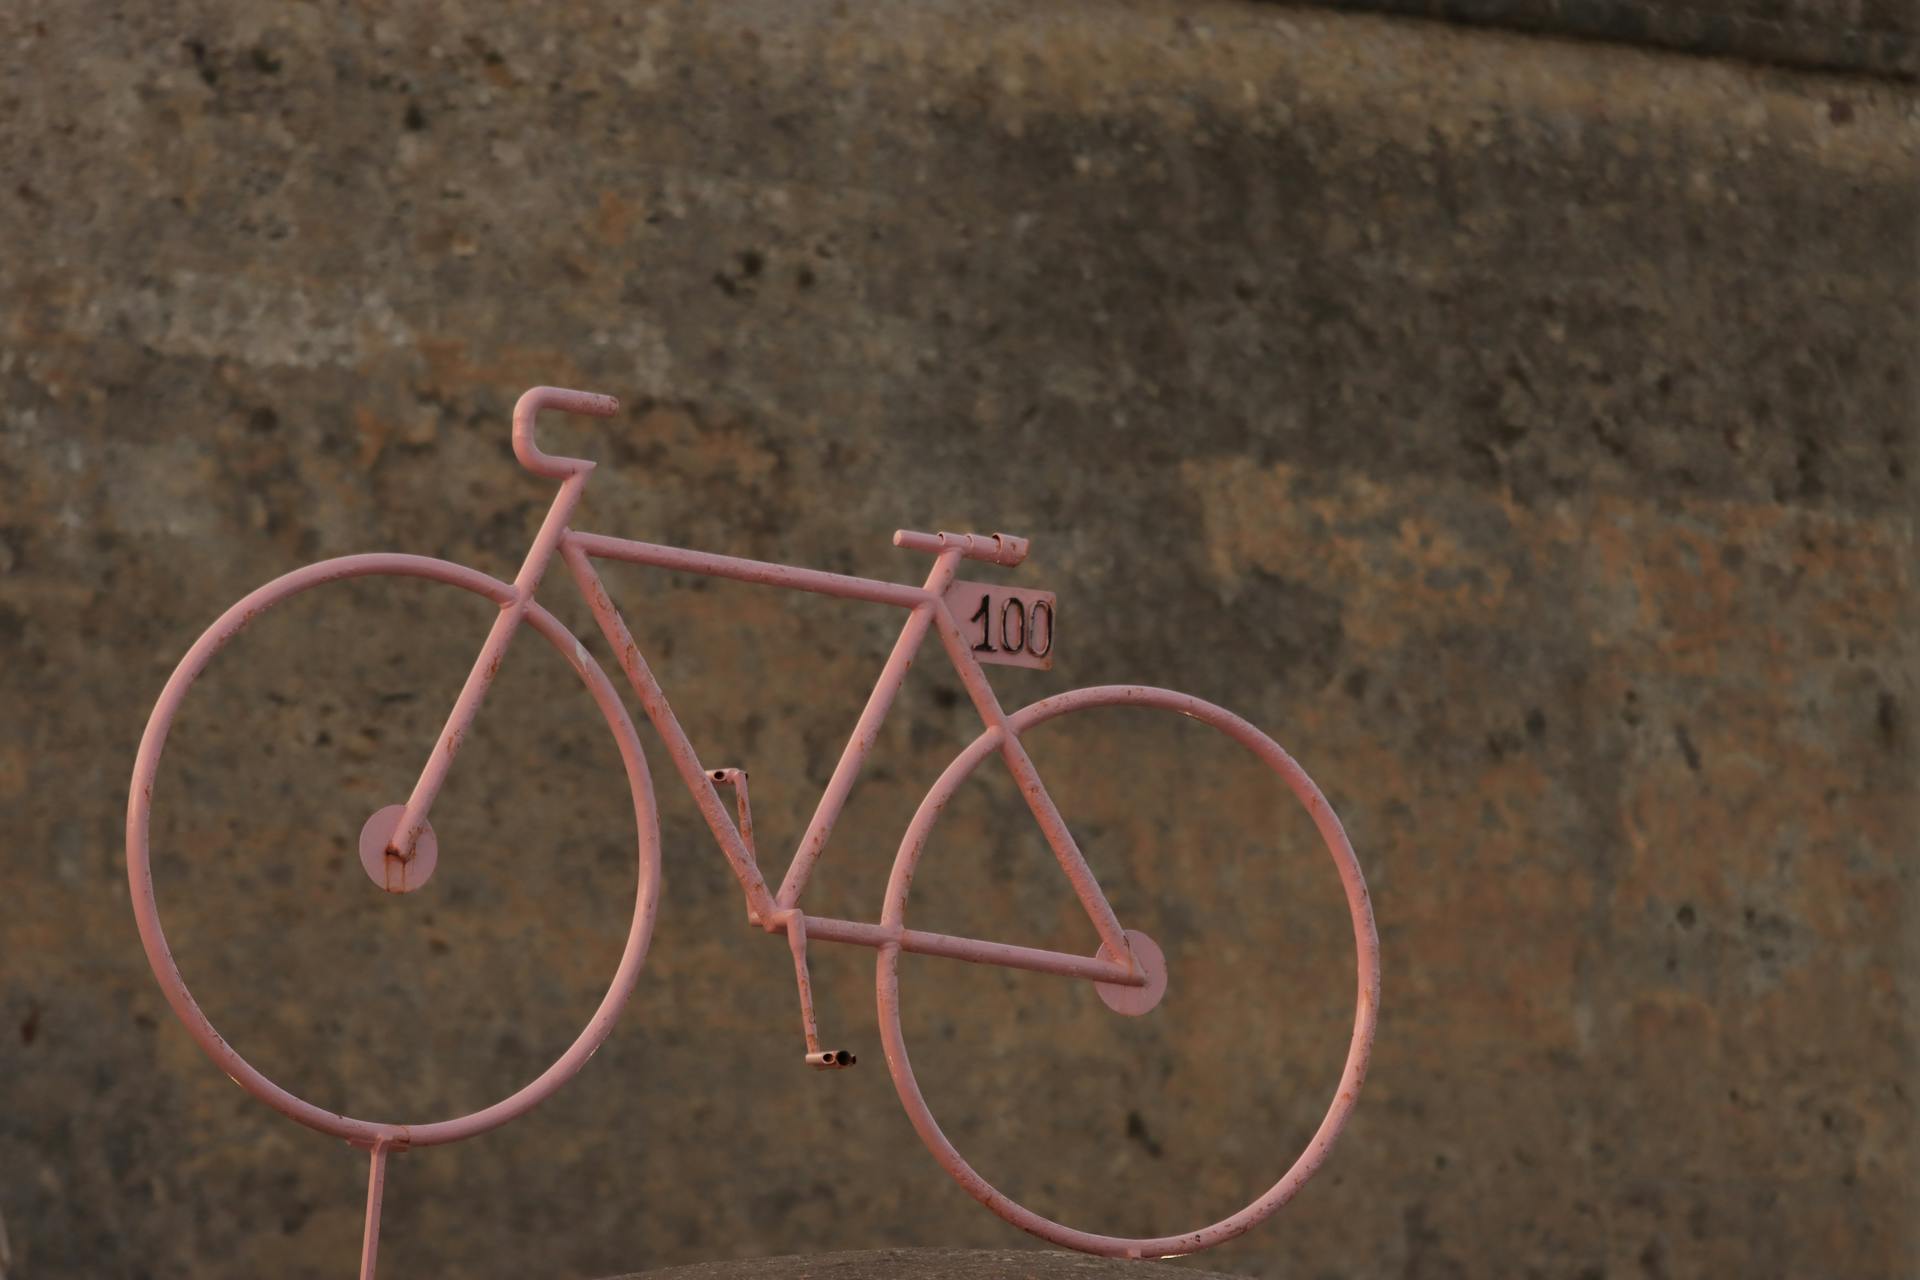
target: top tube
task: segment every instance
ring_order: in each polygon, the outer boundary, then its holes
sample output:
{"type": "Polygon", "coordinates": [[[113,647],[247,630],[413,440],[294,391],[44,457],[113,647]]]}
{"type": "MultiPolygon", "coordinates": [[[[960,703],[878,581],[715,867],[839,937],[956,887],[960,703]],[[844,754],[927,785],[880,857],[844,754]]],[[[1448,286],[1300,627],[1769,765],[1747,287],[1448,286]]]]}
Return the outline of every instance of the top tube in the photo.
{"type": "Polygon", "coordinates": [[[912,609],[935,599],[922,587],[889,582],[595,534],[569,531],[565,537],[589,556],[639,564],[912,609]]]}

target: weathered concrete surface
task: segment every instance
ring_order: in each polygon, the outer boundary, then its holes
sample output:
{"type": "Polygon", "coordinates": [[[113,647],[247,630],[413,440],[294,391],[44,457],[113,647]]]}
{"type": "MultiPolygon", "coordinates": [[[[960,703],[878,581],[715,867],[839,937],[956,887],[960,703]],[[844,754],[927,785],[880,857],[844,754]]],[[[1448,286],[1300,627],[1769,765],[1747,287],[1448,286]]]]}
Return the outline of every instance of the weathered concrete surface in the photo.
{"type": "Polygon", "coordinates": [[[1185,1268],[1178,1270],[1060,1252],[999,1250],[915,1249],[862,1251],[810,1257],[782,1257],[698,1264],[643,1273],[648,1280],[1097,1280],[1171,1272],[1182,1280],[1202,1280],[1212,1273],[1185,1268]]]}
{"type": "Polygon", "coordinates": [[[1902,0],[1873,0],[1837,5],[1821,0],[1695,0],[1683,4],[1662,0],[1320,0],[1336,8],[1386,13],[1668,48],[1696,54],[1733,56],[1797,67],[1912,79],[1920,70],[1920,7],[1902,0]]]}
{"type": "MultiPolygon", "coordinates": [[[[1370,18],[1227,4],[658,5],[440,4],[409,10],[13,3],[0,16],[0,643],[0,1030],[0,1201],[21,1275],[339,1276],[359,1235],[360,1157],[266,1113],[212,1070],[167,1013],[136,945],[120,868],[122,793],[140,726],[171,662],[227,602],[307,559],[393,546],[510,572],[551,491],[512,466],[504,415],[521,387],[544,380],[623,394],[627,415],[554,437],[605,457],[581,525],[886,576],[922,568],[885,542],[895,526],[1013,529],[1036,543],[1018,579],[1062,594],[1059,668],[997,677],[1009,703],[1087,682],[1146,678],[1238,705],[1300,755],[1343,812],[1375,887],[1388,968],[1380,1049],[1359,1115],[1325,1173],[1271,1225],[1200,1261],[1235,1274],[1886,1277],[1915,1269],[1912,507],[1916,121],[1910,88],[1370,18]]],[[[519,646],[436,819],[445,853],[430,893],[381,901],[351,856],[359,821],[409,783],[488,611],[342,589],[229,651],[163,773],[156,828],[160,897],[187,973],[220,1027],[273,1074],[321,1101],[389,1118],[441,1116],[490,1101],[539,1071],[587,1016],[612,968],[631,890],[631,828],[605,736],[552,656],[519,646]]],[[[1150,920],[1178,966],[1164,1013],[1121,1026],[1084,993],[925,964],[908,975],[909,1038],[941,1120],[991,1177],[1088,1227],[1177,1229],[1277,1175],[1324,1106],[1350,1005],[1346,944],[1323,866],[1195,740],[1112,725],[1034,745],[1125,909],[1150,920]]],[[[866,954],[821,953],[815,970],[829,1032],[868,1061],[835,1077],[801,1071],[783,947],[741,929],[738,900],[655,750],[669,869],[655,956],[614,1039],[556,1100],[488,1139],[395,1161],[384,1255],[393,1274],[599,1275],[731,1255],[1014,1240],[922,1154],[879,1067],[866,954]]],[[[767,863],[778,872],[898,621],[885,614],[629,573],[611,579],[707,759],[751,766],[767,863]]],[[[1091,948],[1001,793],[954,806],[916,891],[914,921],[1091,948]]],[[[899,830],[975,722],[935,658],[922,664],[810,906],[870,919],[899,830]]],[[[581,618],[563,580],[542,597],[581,618]]]]}

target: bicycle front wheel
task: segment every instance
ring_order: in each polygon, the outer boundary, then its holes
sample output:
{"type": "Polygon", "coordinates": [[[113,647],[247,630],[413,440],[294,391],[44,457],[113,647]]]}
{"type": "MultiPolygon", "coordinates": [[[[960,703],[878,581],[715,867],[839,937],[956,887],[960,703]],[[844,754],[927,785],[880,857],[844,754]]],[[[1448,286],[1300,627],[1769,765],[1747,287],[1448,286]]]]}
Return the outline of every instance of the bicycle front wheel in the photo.
{"type": "Polygon", "coordinates": [[[362,1145],[385,1142],[421,1147],[454,1141],[489,1130],[525,1112],[571,1078],[606,1038],[637,980],[652,932],[658,898],[659,840],[654,796],[638,738],[615,689],[603,671],[565,626],[535,602],[527,604],[524,623],[552,645],[582,681],[615,739],[623,764],[637,828],[637,888],[632,918],[614,978],[582,1031],[551,1065],[518,1090],[491,1105],[458,1117],[424,1123],[356,1119],[317,1105],[276,1084],[239,1053],[213,1025],[186,984],[163,929],[156,900],[149,844],[155,783],[170,731],[188,694],[218,653],[267,612],[322,585],[358,578],[414,579],[446,584],[504,607],[515,598],[514,587],[482,573],[448,561],[403,554],[364,554],[328,560],[291,572],[259,588],[232,606],[200,636],[170,676],[148,722],[134,766],[127,816],[127,866],[133,907],[147,957],[169,1003],[203,1050],[238,1084],[269,1106],[313,1129],[362,1145]]]}
{"type": "MultiPolygon", "coordinates": [[[[1282,784],[1304,811],[1337,871],[1351,929],[1357,972],[1357,998],[1344,1063],[1330,1104],[1301,1152],[1273,1184],[1228,1215],[1189,1230],[1134,1236],[1099,1233],[1067,1225],[1022,1205],[976,1170],[934,1118],[910,1060],[901,1014],[900,947],[890,945],[879,952],[877,983],[880,1028],[890,1072],[903,1105],[922,1140],[949,1174],[974,1198],[1011,1224],[1061,1246],[1102,1255],[1139,1258],[1187,1254],[1244,1234],[1288,1202],[1323,1164],[1351,1114],[1366,1073],[1376,1026],[1379,990],[1378,941],[1365,879],[1338,817],[1311,778],[1276,741],[1231,711],[1185,694],[1144,686],[1100,686],[1073,691],[1034,703],[1008,717],[1008,730],[1017,736],[1071,712],[1116,707],[1168,713],[1212,731],[1213,747],[1224,737],[1228,755],[1252,757],[1249,773],[1282,784]]],[[[934,826],[982,764],[1000,753],[1001,733],[990,728],[954,760],[921,803],[896,856],[881,919],[888,929],[905,930],[908,896],[934,826]]],[[[1150,987],[1144,998],[1128,1000],[1129,988],[1097,985],[1100,1002],[1089,1003],[1096,992],[1087,991],[1081,1007],[1106,1018],[1142,1013],[1146,1022],[1160,993],[1150,987]]],[[[1112,861],[1067,810],[1064,815],[1095,868],[1112,861]]],[[[1136,950],[1162,990],[1169,976],[1164,969],[1153,975],[1159,949],[1130,932],[1136,950]]],[[[1151,819],[1135,825],[1157,844],[1171,828],[1151,819]]],[[[1135,1110],[1128,1114],[1129,1135],[1154,1147],[1135,1110]]],[[[1055,1154],[1045,1143],[1032,1139],[1020,1161],[1055,1154]]],[[[1207,947],[1213,921],[1193,921],[1189,932],[1207,947]]],[[[1248,1022],[1275,1019],[1257,1005],[1240,1013],[1248,1022]]],[[[1130,802],[1145,790],[1130,783],[1113,789],[1130,802]]],[[[983,1044],[970,1054],[987,1067],[993,1052],[983,1044]]],[[[1171,973],[1172,1000],[1180,995],[1181,971],[1171,973]]],[[[1252,948],[1270,947],[1278,940],[1256,934],[1252,948]]],[[[1114,897],[1123,925],[1131,925],[1130,912],[1114,897]]],[[[1051,1070],[1071,1078],[1075,1073],[1064,1062],[1051,1070]]],[[[1123,748],[1113,748],[1119,761],[1131,761],[1123,748]]],[[[1182,874],[1193,875],[1194,863],[1186,862],[1182,874]]]]}

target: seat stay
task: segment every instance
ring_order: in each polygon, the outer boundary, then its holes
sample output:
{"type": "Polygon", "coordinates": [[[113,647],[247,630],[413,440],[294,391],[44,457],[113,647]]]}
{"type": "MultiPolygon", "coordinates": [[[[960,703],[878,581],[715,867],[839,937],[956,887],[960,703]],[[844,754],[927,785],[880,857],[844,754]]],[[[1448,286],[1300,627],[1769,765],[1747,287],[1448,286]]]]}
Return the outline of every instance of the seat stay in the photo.
{"type": "Polygon", "coordinates": [[[999,732],[999,750],[1050,847],[1110,956],[1131,966],[1131,954],[1124,929],[1104,895],[1090,867],[1046,789],[1033,762],[1012,727],[958,623],[942,599],[936,611],[936,625],[947,653],[988,729],[999,732]]]}

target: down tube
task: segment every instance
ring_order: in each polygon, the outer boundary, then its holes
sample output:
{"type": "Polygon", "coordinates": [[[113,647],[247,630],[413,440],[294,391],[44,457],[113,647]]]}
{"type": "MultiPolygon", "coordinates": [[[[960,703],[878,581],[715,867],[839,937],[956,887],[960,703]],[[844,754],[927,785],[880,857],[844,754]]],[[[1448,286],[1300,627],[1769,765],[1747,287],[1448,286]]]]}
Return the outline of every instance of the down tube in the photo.
{"type": "Polygon", "coordinates": [[[694,749],[587,556],[570,533],[561,539],[561,554],[609,643],[613,646],[619,664],[716,839],[746,895],[750,912],[757,923],[771,918],[776,905],[754,858],[698,759],[694,749]]]}

